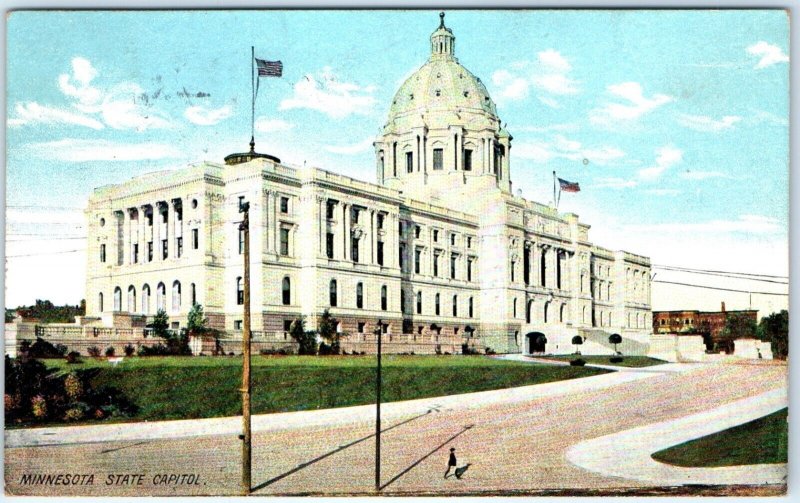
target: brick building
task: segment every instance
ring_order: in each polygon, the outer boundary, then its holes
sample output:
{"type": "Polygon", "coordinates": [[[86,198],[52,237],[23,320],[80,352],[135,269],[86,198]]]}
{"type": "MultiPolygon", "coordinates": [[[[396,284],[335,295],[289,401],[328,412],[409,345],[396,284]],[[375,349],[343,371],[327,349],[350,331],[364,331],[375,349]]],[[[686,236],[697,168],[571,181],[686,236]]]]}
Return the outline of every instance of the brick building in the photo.
{"type": "Polygon", "coordinates": [[[737,315],[743,315],[758,323],[758,310],[737,310],[729,311],[725,309],[725,302],[721,302],[721,311],[678,310],[674,311],[653,311],[653,333],[701,334],[706,335],[706,343],[711,349],[715,343],[721,342],[721,336],[729,317],[737,315]]]}

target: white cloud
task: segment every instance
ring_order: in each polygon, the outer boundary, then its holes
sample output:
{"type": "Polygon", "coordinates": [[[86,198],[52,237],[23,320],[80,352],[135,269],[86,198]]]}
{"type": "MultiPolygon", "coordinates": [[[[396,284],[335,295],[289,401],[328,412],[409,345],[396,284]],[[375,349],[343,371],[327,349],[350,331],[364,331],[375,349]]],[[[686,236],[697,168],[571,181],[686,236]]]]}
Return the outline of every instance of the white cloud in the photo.
{"type": "Polygon", "coordinates": [[[542,96],[537,96],[540,102],[541,102],[547,106],[548,106],[555,109],[560,108],[560,104],[556,99],[548,97],[542,96]]]}
{"type": "Polygon", "coordinates": [[[594,181],[593,186],[597,188],[609,188],[614,189],[631,188],[637,186],[637,182],[633,180],[630,180],[617,177],[609,177],[607,178],[601,178],[594,181]]]}
{"type": "Polygon", "coordinates": [[[75,107],[84,112],[93,112],[97,111],[96,107],[102,98],[102,92],[98,89],[90,85],[92,80],[97,76],[98,72],[87,59],[80,57],[75,57],[71,60],[72,70],[72,75],[64,74],[59,75],[58,80],[58,84],[61,91],[67,96],[79,100],[75,107]],[[76,80],[75,85],[71,82],[76,80]]]}
{"type": "Polygon", "coordinates": [[[694,130],[706,132],[718,132],[730,128],[743,119],[739,116],[723,116],[720,120],[716,120],[708,116],[681,114],[677,120],[683,126],[694,130]]]}
{"type": "Polygon", "coordinates": [[[538,60],[544,69],[548,70],[555,73],[565,73],[571,70],[571,66],[567,59],[557,51],[553,49],[548,49],[538,53],[538,60]]]}
{"type": "Polygon", "coordinates": [[[183,115],[191,122],[198,125],[205,126],[214,125],[231,116],[232,112],[230,106],[226,105],[215,109],[209,109],[198,105],[187,107],[183,115]]]}
{"type": "Polygon", "coordinates": [[[353,83],[339,82],[330,67],[326,67],[316,75],[306,75],[295,83],[292,96],[281,101],[278,110],[286,110],[298,108],[312,109],[323,113],[332,118],[343,118],[353,114],[365,115],[371,112],[377,101],[372,94],[375,90],[374,86],[362,87],[353,83]]]}
{"type": "Polygon", "coordinates": [[[372,149],[374,140],[372,139],[367,139],[363,141],[355,144],[340,146],[335,146],[329,145],[324,147],[325,150],[333,153],[345,155],[353,155],[368,151],[372,149]]]}
{"type": "Polygon", "coordinates": [[[548,74],[544,75],[538,76],[533,79],[534,85],[541,90],[558,95],[577,94],[579,91],[576,82],[562,74],[548,74]]]}
{"type": "Polygon", "coordinates": [[[33,155],[43,158],[67,162],[108,161],[129,161],[180,158],[182,154],[170,145],[155,142],[133,143],[121,143],[105,140],[69,139],[28,144],[27,147],[33,155]]]}
{"type": "Polygon", "coordinates": [[[608,93],[625,101],[624,103],[616,102],[611,102],[602,107],[594,109],[589,112],[589,118],[592,123],[607,126],[612,126],[617,124],[634,122],[647,113],[651,112],[665,104],[675,100],[672,96],[661,94],[656,94],[649,98],[644,97],[642,86],[637,82],[625,82],[607,86],[608,93]]]}
{"type": "Polygon", "coordinates": [[[726,174],[718,171],[692,171],[686,170],[680,174],[681,177],[686,179],[693,180],[702,180],[710,178],[726,178],[730,177],[726,174]]]}
{"type": "Polygon", "coordinates": [[[14,107],[15,117],[8,119],[8,126],[18,126],[32,124],[66,124],[83,126],[98,130],[103,129],[104,125],[95,119],[81,114],[77,114],[66,110],[44,106],[34,102],[18,103],[14,107]]]}
{"type": "Polygon", "coordinates": [[[586,148],[578,141],[569,139],[557,133],[548,141],[535,140],[516,144],[514,148],[518,158],[529,159],[539,163],[545,163],[554,158],[566,159],[570,161],[578,162],[587,161],[599,165],[606,165],[625,156],[625,152],[615,147],[607,146],[592,148],[586,148]]]}
{"type": "Polygon", "coordinates": [[[266,133],[273,132],[286,131],[291,129],[295,126],[293,124],[281,119],[268,119],[264,117],[258,117],[255,122],[255,130],[261,132],[266,133]]]}
{"type": "Polygon", "coordinates": [[[530,82],[524,78],[514,75],[507,70],[502,69],[494,72],[491,77],[492,82],[497,90],[494,94],[495,98],[500,101],[515,101],[527,98],[530,82]]]}
{"type": "Polygon", "coordinates": [[[543,126],[518,126],[514,128],[516,132],[548,132],[552,131],[569,132],[579,131],[580,126],[576,121],[571,123],[566,123],[554,124],[543,126]]]}
{"type": "Polygon", "coordinates": [[[776,45],[770,44],[764,41],[760,41],[746,48],[747,53],[754,56],[760,57],[759,61],[754,68],[758,69],[768,67],[778,63],[789,62],[789,56],[785,54],[781,48],[776,45]]]}
{"type": "Polygon", "coordinates": [[[137,102],[137,98],[145,92],[138,84],[126,82],[115,86],[105,95],[101,108],[101,115],[105,123],[115,129],[134,129],[138,131],[149,129],[160,129],[170,127],[170,120],[152,107],[147,107],[137,102]]]}
{"type": "Polygon", "coordinates": [[[501,69],[494,72],[491,79],[494,87],[492,94],[498,102],[518,101],[527,98],[531,87],[545,94],[536,96],[540,101],[551,108],[559,108],[559,103],[551,95],[559,96],[576,94],[580,92],[578,82],[567,75],[572,68],[568,60],[555,49],[547,49],[538,53],[535,61],[518,61],[510,64],[510,69],[501,69]]]}
{"type": "Polygon", "coordinates": [[[657,156],[654,166],[642,169],[638,173],[640,179],[651,181],[649,180],[654,180],[661,176],[661,174],[672,166],[682,161],[683,155],[683,151],[675,147],[667,145],[656,150],[657,156]]]}

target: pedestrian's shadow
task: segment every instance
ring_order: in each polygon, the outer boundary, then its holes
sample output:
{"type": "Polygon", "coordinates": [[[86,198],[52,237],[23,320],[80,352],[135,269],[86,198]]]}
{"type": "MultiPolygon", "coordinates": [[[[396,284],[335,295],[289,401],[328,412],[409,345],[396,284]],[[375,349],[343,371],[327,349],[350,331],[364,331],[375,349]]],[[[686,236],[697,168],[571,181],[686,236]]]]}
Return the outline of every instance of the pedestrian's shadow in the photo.
{"type": "MultiPolygon", "coordinates": [[[[268,480],[252,488],[252,492],[255,492],[279,481],[315,463],[355,445],[374,437],[374,433],[346,444],[342,445],[335,449],[319,456],[309,461],[303,463],[290,470],[268,480]]],[[[438,406],[433,406],[425,413],[418,415],[381,430],[382,433],[386,432],[411,422],[422,417],[429,415],[434,412],[439,412],[438,406]]]]}
{"type": "Polygon", "coordinates": [[[472,463],[468,463],[464,466],[459,468],[456,468],[455,473],[455,477],[460,480],[463,476],[466,471],[468,470],[472,463]]]}
{"type": "Polygon", "coordinates": [[[455,434],[414,462],[380,487],[381,491],[382,490],[399,479],[418,465],[423,461],[441,449],[458,437],[475,426],[471,424],[466,426],[461,430],[455,434]]]}

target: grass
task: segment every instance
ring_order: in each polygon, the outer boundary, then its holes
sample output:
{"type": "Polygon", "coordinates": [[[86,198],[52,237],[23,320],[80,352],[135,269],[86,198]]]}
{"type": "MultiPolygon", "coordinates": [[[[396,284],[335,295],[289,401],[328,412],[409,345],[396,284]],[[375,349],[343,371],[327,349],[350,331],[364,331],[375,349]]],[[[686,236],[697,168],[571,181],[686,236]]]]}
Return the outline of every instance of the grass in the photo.
{"type": "Polygon", "coordinates": [[[658,461],[684,467],[715,467],[756,464],[788,463],[788,409],[785,408],[772,414],[744,424],[707,436],[654,453],[652,457],[658,461]]]}
{"type": "MultiPolygon", "coordinates": [[[[44,360],[48,366],[59,372],[78,370],[90,372],[93,386],[107,385],[118,388],[140,408],[133,420],[161,420],[231,416],[240,414],[241,357],[166,357],[126,358],[114,368],[106,360],[83,357],[80,364],[68,364],[62,360],[44,360]]],[[[353,357],[258,356],[252,358],[253,414],[341,407],[374,403],[376,360],[374,356],[353,357]]],[[[572,367],[558,367],[492,359],[480,356],[393,356],[383,357],[383,400],[387,402],[506,388],[589,376],[607,372],[600,369],[572,367]]]]}
{"type": "Polygon", "coordinates": [[[623,356],[623,362],[612,363],[610,360],[613,356],[607,355],[559,355],[545,356],[542,358],[563,361],[568,361],[580,358],[591,364],[600,364],[627,367],[645,367],[663,364],[668,362],[661,360],[644,356],[623,356]]]}

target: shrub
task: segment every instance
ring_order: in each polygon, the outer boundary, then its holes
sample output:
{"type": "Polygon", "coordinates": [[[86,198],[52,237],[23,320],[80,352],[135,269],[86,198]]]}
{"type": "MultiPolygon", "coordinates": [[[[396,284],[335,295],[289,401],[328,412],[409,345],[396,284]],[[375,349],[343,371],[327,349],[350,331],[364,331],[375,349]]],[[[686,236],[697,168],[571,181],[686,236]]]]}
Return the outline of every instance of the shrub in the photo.
{"type": "Polygon", "coordinates": [[[138,350],[138,356],[162,356],[169,355],[173,354],[169,347],[160,343],[150,346],[140,346],[138,350]]]}
{"type": "Polygon", "coordinates": [[[74,364],[79,362],[79,359],[80,353],[76,351],[72,351],[66,354],[66,362],[70,364],[74,364]]]}
{"type": "Polygon", "coordinates": [[[125,356],[129,357],[133,355],[135,353],[135,349],[133,345],[129,344],[127,344],[124,348],[124,352],[125,356]]]}
{"type": "Polygon", "coordinates": [[[614,356],[609,359],[609,361],[612,363],[619,363],[623,361],[624,360],[622,357],[618,356],[614,356]]]}
{"type": "Polygon", "coordinates": [[[490,347],[486,347],[485,350],[485,354],[488,355],[494,355],[497,353],[490,347]]]}
{"type": "Polygon", "coordinates": [[[99,348],[96,346],[92,346],[88,348],[87,349],[87,353],[92,357],[100,357],[101,352],[99,348]]]}
{"type": "Polygon", "coordinates": [[[64,356],[67,351],[67,347],[62,344],[55,346],[51,343],[39,337],[37,337],[34,343],[25,351],[26,355],[32,358],[59,358],[64,356]]]}
{"type": "Polygon", "coordinates": [[[84,412],[81,408],[77,407],[72,407],[66,411],[64,416],[64,420],[68,422],[73,421],[78,421],[84,417],[84,412]]]}
{"type": "Polygon", "coordinates": [[[108,346],[105,351],[105,355],[108,357],[113,357],[115,354],[115,348],[112,346],[108,346]]]}
{"type": "Polygon", "coordinates": [[[66,355],[68,351],[68,347],[66,345],[62,344],[56,344],[55,347],[56,351],[58,352],[60,356],[62,356],[66,355]]]}
{"type": "Polygon", "coordinates": [[[586,361],[580,358],[576,358],[578,359],[571,360],[570,363],[571,366],[584,366],[586,363],[586,361]]]}
{"type": "Polygon", "coordinates": [[[435,347],[435,353],[436,355],[440,355],[442,354],[441,345],[439,344],[438,343],[435,347]]]}
{"type": "Polygon", "coordinates": [[[75,401],[79,400],[83,394],[83,384],[77,374],[71,373],[65,377],[64,382],[64,388],[66,393],[70,400],[75,401]]]}
{"type": "Polygon", "coordinates": [[[40,420],[44,419],[47,415],[47,405],[45,399],[42,395],[37,395],[31,398],[31,407],[32,413],[35,418],[40,420]]]}
{"type": "Polygon", "coordinates": [[[305,330],[305,318],[302,316],[292,322],[291,325],[289,334],[298,344],[298,354],[303,355],[313,355],[317,353],[316,333],[305,330]]]}

